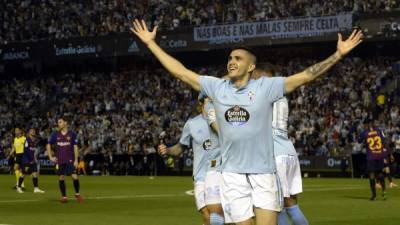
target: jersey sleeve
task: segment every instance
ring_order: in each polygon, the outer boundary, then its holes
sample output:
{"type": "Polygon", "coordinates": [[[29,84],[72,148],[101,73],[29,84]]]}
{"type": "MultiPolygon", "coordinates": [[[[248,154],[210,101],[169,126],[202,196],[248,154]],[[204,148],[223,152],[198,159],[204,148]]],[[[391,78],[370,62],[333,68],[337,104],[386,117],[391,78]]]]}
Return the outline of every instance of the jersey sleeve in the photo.
{"type": "Polygon", "coordinates": [[[51,144],[52,145],[56,143],[57,137],[57,133],[56,132],[52,132],[52,133],[49,138],[48,140],[48,144],[51,144]]]}
{"type": "Polygon", "coordinates": [[[191,137],[190,130],[190,120],[187,122],[186,122],[182,131],[182,132],[179,142],[183,145],[190,146],[191,137]]]}
{"type": "Polygon", "coordinates": [[[215,122],[216,122],[216,115],[214,106],[212,102],[210,101],[209,101],[205,104],[204,109],[207,114],[207,121],[209,125],[210,125],[215,122]]]}
{"type": "Polygon", "coordinates": [[[284,83],[286,78],[282,77],[276,77],[268,78],[264,77],[263,83],[262,81],[263,88],[266,92],[266,96],[267,98],[270,102],[274,102],[278,100],[284,96],[285,91],[285,87],[284,83]]]}
{"type": "Polygon", "coordinates": [[[78,143],[78,137],[76,133],[74,132],[71,133],[72,145],[77,145],[78,143]]]}
{"type": "Polygon", "coordinates": [[[215,77],[209,76],[200,76],[199,83],[200,81],[200,91],[206,94],[209,98],[214,99],[215,97],[215,93],[219,84],[220,84],[221,80],[221,79],[215,77]]]}

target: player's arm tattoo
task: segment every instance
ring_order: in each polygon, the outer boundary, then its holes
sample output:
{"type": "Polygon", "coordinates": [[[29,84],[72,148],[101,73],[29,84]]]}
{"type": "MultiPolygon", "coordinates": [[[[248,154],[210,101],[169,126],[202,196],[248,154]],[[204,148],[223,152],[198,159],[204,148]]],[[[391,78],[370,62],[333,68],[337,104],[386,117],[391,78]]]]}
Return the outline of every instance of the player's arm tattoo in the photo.
{"type": "Polygon", "coordinates": [[[305,71],[306,74],[310,76],[312,80],[316,79],[318,77],[323,74],[327,71],[341,59],[341,57],[338,52],[335,52],[334,54],[329,57],[325,60],[312,66],[308,67],[305,71]]]}

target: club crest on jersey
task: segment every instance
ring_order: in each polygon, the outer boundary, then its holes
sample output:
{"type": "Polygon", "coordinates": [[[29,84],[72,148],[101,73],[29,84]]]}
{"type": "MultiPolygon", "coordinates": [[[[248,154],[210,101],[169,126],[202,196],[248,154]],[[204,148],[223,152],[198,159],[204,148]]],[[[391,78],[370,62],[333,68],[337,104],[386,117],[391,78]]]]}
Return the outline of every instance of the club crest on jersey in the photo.
{"type": "Polygon", "coordinates": [[[207,139],[207,140],[203,142],[203,149],[207,151],[210,150],[211,150],[212,146],[212,143],[210,139],[207,139]]]}
{"type": "Polygon", "coordinates": [[[248,96],[251,102],[252,100],[253,102],[255,95],[252,91],[251,91],[248,92],[248,96]]]}
{"type": "Polygon", "coordinates": [[[242,125],[248,122],[250,118],[250,116],[249,112],[245,109],[238,106],[234,106],[234,107],[228,109],[225,113],[225,117],[226,121],[232,125],[242,125]]]}

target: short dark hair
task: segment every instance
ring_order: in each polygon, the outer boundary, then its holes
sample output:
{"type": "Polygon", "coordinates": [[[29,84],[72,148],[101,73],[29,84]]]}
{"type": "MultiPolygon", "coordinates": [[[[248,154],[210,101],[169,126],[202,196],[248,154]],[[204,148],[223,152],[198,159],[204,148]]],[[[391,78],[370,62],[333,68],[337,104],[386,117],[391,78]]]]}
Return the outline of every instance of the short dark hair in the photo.
{"type": "Polygon", "coordinates": [[[57,121],[60,120],[64,120],[62,121],[68,122],[68,120],[66,116],[65,115],[61,115],[57,117],[57,121]]]}
{"type": "Polygon", "coordinates": [[[232,47],[231,52],[235,50],[243,50],[250,54],[253,58],[254,56],[254,64],[258,63],[257,62],[257,58],[254,50],[251,48],[247,46],[237,46],[233,48],[232,47]]]}
{"type": "Polygon", "coordinates": [[[277,67],[274,65],[268,62],[262,62],[257,65],[257,69],[261,69],[260,70],[265,72],[268,73],[272,74],[272,76],[275,76],[277,72],[277,67]]]}

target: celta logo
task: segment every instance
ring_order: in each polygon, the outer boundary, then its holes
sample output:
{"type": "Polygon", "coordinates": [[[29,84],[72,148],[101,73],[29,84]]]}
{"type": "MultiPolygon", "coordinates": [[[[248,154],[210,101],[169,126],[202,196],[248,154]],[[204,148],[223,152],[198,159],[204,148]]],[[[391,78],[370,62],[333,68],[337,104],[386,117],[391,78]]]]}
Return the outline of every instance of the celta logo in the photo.
{"type": "Polygon", "coordinates": [[[394,22],[390,24],[390,26],[391,30],[396,31],[400,31],[400,24],[396,22],[394,22]]]}
{"type": "Polygon", "coordinates": [[[208,140],[204,141],[203,145],[203,149],[207,151],[210,150],[211,150],[212,146],[212,143],[210,139],[206,139],[208,140]]]}

